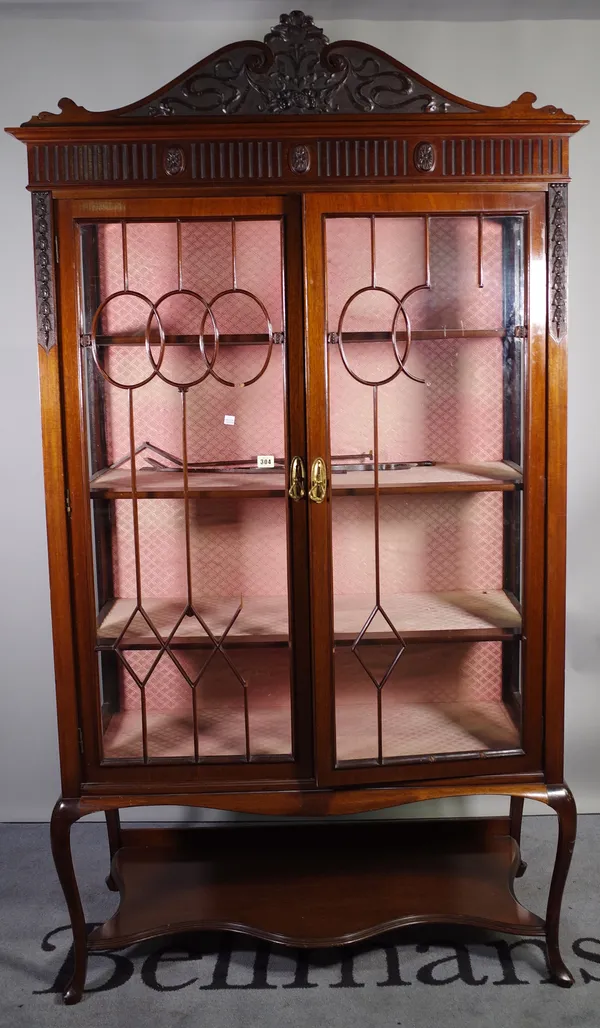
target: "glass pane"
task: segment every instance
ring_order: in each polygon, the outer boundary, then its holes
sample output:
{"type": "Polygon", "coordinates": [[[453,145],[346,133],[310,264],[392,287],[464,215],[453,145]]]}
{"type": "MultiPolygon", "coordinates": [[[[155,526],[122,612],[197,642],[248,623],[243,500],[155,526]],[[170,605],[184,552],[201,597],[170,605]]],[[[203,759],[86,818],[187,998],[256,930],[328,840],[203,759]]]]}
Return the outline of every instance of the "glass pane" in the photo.
{"type": "Polygon", "coordinates": [[[522,345],[524,333],[523,217],[519,216],[385,216],[329,217],[325,223],[333,529],[336,737],[338,762],[394,760],[459,753],[478,755],[483,750],[513,750],[520,745],[521,709],[520,639],[521,627],[520,595],[522,468],[522,345]]]}
{"type": "Polygon", "coordinates": [[[114,760],[179,759],[200,762],[292,759],[285,465],[285,363],[281,220],[228,218],[187,221],[88,223],[80,225],[83,287],[82,335],[88,428],[104,758],[114,760]]]}
{"type": "MultiPolygon", "coordinates": [[[[504,662],[510,660],[516,643],[423,644],[413,643],[408,646],[381,690],[374,689],[349,647],[337,647],[335,663],[336,683],[337,757],[339,762],[379,759],[379,724],[382,738],[382,759],[417,757],[422,755],[479,753],[483,750],[508,750],[519,746],[519,735],[511,708],[501,701],[504,662]]],[[[381,678],[392,662],[397,650],[396,646],[381,643],[364,647],[361,657],[369,671],[381,678]]]]}

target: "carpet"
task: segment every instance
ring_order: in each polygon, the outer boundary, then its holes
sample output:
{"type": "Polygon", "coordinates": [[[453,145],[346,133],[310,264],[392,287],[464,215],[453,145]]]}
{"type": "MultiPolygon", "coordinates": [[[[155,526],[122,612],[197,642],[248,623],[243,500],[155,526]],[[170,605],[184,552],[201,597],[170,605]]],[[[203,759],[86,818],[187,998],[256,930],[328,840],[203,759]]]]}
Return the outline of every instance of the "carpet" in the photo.
{"type": "MultiPolygon", "coordinates": [[[[227,934],[186,936],[90,957],[86,993],[81,1005],[65,1008],[59,999],[70,962],[70,934],[63,898],[53,869],[46,825],[0,825],[0,1027],[8,1028],[52,1028],[72,1025],[101,1028],[143,1025],[214,1028],[453,1028],[576,1028],[600,1028],[600,897],[599,890],[600,816],[583,816],[563,906],[562,953],[577,982],[569,991],[549,984],[540,942],[452,928],[398,932],[351,948],[303,953],[227,934]]],[[[104,825],[81,822],[73,828],[74,852],[89,927],[107,918],[117,901],[103,884],[108,862],[104,825]]],[[[554,852],[556,825],[553,816],[525,817],[522,848],[529,867],[516,886],[517,896],[535,911],[543,913],[554,852]]]]}

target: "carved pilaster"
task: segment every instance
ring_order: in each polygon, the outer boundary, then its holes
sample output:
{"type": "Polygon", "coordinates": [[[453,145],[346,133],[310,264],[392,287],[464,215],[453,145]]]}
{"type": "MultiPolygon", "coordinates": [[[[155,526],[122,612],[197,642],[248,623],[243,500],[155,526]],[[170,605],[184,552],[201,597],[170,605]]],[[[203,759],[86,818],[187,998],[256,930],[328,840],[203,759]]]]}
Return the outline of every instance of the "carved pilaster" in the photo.
{"type": "Polygon", "coordinates": [[[568,247],[567,224],[567,183],[550,183],[548,197],[549,295],[549,311],[550,327],[553,335],[559,342],[567,330],[567,263],[568,247]]]}
{"type": "Polygon", "coordinates": [[[52,216],[52,197],[49,191],[32,193],[36,296],[37,306],[37,325],[38,343],[48,352],[57,342],[56,323],[55,272],[53,219],[52,216]]]}

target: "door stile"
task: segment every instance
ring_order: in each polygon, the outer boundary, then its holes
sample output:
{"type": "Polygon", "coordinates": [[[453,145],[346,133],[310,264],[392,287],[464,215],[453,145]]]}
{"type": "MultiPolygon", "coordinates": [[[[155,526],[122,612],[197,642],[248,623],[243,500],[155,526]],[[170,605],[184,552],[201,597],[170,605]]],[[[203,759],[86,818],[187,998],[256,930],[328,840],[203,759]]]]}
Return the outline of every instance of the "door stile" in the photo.
{"type": "Polygon", "coordinates": [[[297,501],[290,496],[290,468],[294,457],[300,457],[305,471],[307,466],[305,352],[304,329],[304,272],[301,205],[297,197],[289,196],[284,199],[285,217],[283,239],[284,301],[286,313],[286,348],[287,354],[285,388],[288,465],[286,469],[286,489],[288,500],[288,587],[290,618],[290,635],[292,658],[292,731],[300,777],[307,779],[313,776],[313,720],[311,648],[310,582],[306,570],[309,565],[308,499],[306,494],[297,501]]]}
{"type": "Polygon", "coordinates": [[[77,655],[74,634],[74,608],[72,591],[69,484],[65,455],[67,430],[64,408],[63,354],[62,328],[65,306],[60,287],[59,277],[60,265],[54,259],[54,244],[59,232],[58,217],[60,206],[49,193],[32,193],[34,213],[34,232],[37,227],[36,219],[41,216],[37,205],[47,209],[50,228],[49,236],[43,240],[49,246],[50,274],[56,281],[56,295],[54,303],[55,333],[54,343],[48,348],[38,340],[38,359],[46,514],[53,644],[61,776],[61,792],[64,797],[74,797],[80,792],[82,773],[79,740],[79,711],[77,681],[77,655]]]}
{"type": "MultiPolygon", "coordinates": [[[[311,594],[313,683],[315,700],[314,734],[315,738],[315,770],[318,784],[328,784],[335,755],[334,667],[333,662],[333,576],[331,510],[331,484],[329,480],[325,502],[318,504],[309,499],[308,503],[310,550],[310,584],[311,594]]],[[[305,270],[305,313],[307,360],[307,476],[309,487],[313,463],[319,458],[324,459],[327,470],[331,465],[330,451],[327,342],[325,338],[326,306],[323,219],[312,197],[303,196],[305,270]]]]}

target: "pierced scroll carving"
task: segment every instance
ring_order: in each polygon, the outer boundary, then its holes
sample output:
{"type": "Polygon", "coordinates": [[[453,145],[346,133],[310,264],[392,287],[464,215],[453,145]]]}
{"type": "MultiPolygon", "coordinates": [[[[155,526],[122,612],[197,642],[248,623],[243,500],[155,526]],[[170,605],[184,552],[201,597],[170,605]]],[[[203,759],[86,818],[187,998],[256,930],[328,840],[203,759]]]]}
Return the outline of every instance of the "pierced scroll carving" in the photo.
{"type": "Polygon", "coordinates": [[[54,279],[54,258],[52,220],[52,201],[50,191],[32,193],[35,267],[35,282],[37,306],[37,326],[38,342],[47,353],[56,343],[56,313],[54,279]]]}
{"type": "Polygon", "coordinates": [[[299,144],[290,149],[289,160],[290,168],[294,173],[303,174],[309,171],[311,163],[311,157],[309,148],[303,144],[299,144]]]}
{"type": "Polygon", "coordinates": [[[580,127],[573,116],[552,105],[535,109],[536,95],[526,91],[505,107],[492,107],[470,102],[440,89],[379,49],[359,41],[330,41],[309,15],[296,10],[282,16],[261,43],[257,40],[233,42],[205,58],[151,95],[128,106],[109,111],[91,112],[65,96],[58,101],[59,113],[43,111],[21,127],[48,124],[118,123],[123,119],[154,119],[235,115],[362,114],[469,115],[520,119],[529,122],[568,122],[580,127]]]}
{"type": "Polygon", "coordinates": [[[567,183],[552,183],[549,187],[549,266],[550,288],[550,322],[553,335],[558,341],[565,335],[567,324],[567,183]]]}
{"type": "Polygon", "coordinates": [[[445,96],[378,50],[360,43],[344,42],[330,44],[322,29],[315,25],[311,16],[296,10],[281,16],[280,21],[264,38],[264,42],[234,44],[197,65],[183,79],[166,87],[164,94],[121,112],[126,117],[149,116],[153,118],[192,115],[379,113],[400,111],[428,113],[467,112],[473,108],[445,96]]]}
{"type": "Polygon", "coordinates": [[[420,172],[431,172],[435,169],[436,159],[435,150],[432,144],[428,142],[420,142],[415,148],[413,157],[415,166],[420,172]]]}

